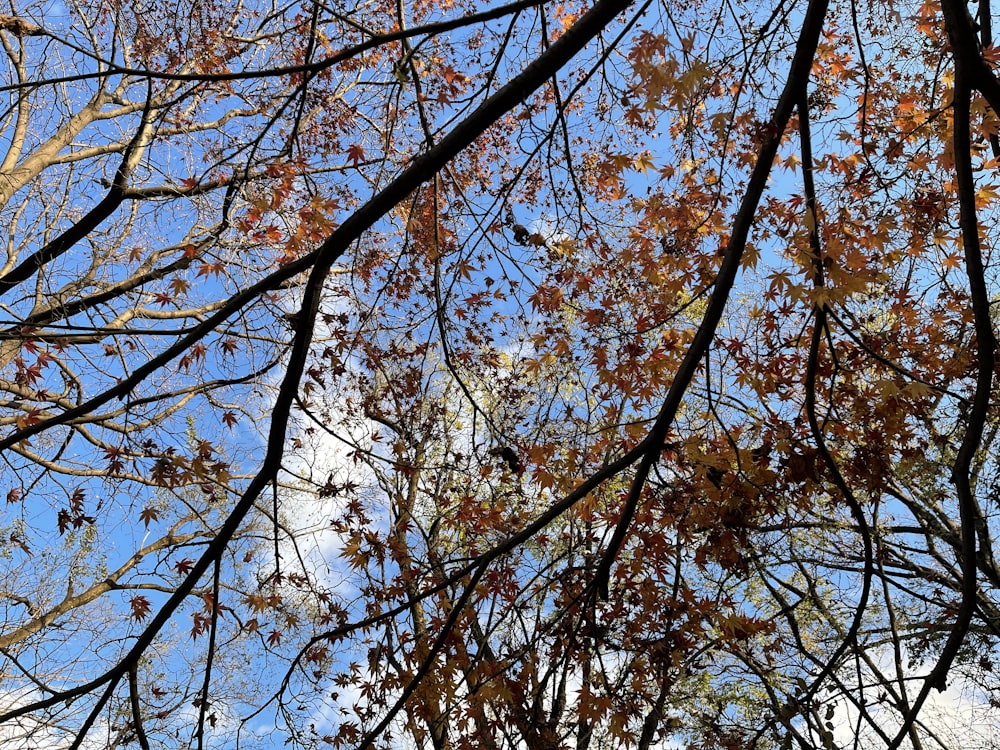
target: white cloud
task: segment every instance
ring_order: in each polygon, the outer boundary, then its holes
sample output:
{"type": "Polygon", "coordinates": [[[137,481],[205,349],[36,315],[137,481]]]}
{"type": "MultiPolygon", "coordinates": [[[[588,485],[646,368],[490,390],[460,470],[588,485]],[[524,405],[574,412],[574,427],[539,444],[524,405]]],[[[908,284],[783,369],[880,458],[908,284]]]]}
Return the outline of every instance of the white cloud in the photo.
{"type": "MultiPolygon", "coordinates": [[[[947,748],[951,750],[996,750],[1000,745],[1000,713],[990,705],[988,696],[956,668],[952,672],[947,689],[943,692],[931,691],[920,712],[917,730],[925,748],[947,748]]],[[[834,704],[834,714],[831,720],[833,738],[836,748],[863,748],[880,747],[885,744],[874,726],[893,739],[901,726],[901,716],[896,699],[900,694],[900,683],[890,646],[883,646],[866,654],[871,663],[861,674],[866,687],[863,692],[857,689],[857,672],[844,681],[854,688],[855,695],[863,695],[870,721],[859,721],[859,709],[844,699],[834,704]],[[893,693],[876,683],[887,677],[892,680],[893,693]],[[876,671],[881,677],[875,680],[876,671]]],[[[933,660],[911,663],[904,649],[902,656],[902,681],[905,685],[907,699],[911,705],[923,686],[923,679],[933,667],[933,660]]],[[[818,747],[824,747],[819,738],[814,737],[818,747]]]]}

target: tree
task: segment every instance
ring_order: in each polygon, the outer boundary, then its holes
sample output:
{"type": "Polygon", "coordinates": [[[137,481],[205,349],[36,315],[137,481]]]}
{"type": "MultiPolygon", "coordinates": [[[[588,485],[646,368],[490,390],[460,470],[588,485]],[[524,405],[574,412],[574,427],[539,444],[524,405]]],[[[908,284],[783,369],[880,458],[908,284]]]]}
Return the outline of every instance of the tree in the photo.
{"type": "Polygon", "coordinates": [[[11,747],[534,747],[971,747],[969,730],[954,736],[933,695],[964,688],[966,701],[994,726],[1000,573],[993,551],[998,488],[994,307],[999,93],[990,2],[892,3],[564,3],[262,4],[188,0],[144,6],[93,1],[13,5],[0,21],[5,64],[0,203],[7,239],[0,275],[3,487],[2,737],[11,747]]]}

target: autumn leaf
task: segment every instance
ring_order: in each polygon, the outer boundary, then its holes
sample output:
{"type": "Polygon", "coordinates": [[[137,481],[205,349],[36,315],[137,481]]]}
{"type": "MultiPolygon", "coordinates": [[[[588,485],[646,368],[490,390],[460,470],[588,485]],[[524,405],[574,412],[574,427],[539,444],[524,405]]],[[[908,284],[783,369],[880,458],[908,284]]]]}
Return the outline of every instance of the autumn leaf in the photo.
{"type": "Polygon", "coordinates": [[[644,173],[656,169],[655,165],[648,152],[645,152],[636,157],[634,166],[637,171],[644,173]]]}
{"type": "Polygon", "coordinates": [[[190,290],[190,284],[184,279],[180,277],[175,277],[170,281],[169,286],[174,297],[180,296],[186,293],[190,290]]]}
{"type": "Polygon", "coordinates": [[[222,262],[208,263],[207,262],[199,265],[197,269],[197,276],[207,278],[211,276],[220,277],[224,275],[225,271],[225,266],[222,262]]]}
{"type": "Polygon", "coordinates": [[[140,514],[140,519],[143,522],[144,526],[148,528],[150,523],[159,520],[159,510],[151,506],[142,510],[140,514]]]}
{"type": "Polygon", "coordinates": [[[147,597],[140,595],[134,595],[129,601],[132,618],[140,623],[147,618],[151,611],[151,604],[147,597]]]}
{"type": "Polygon", "coordinates": [[[271,608],[271,604],[266,597],[260,595],[252,594],[246,597],[246,604],[251,607],[252,610],[259,613],[271,608]]]}
{"type": "Polygon", "coordinates": [[[362,146],[355,144],[351,144],[347,150],[347,158],[352,164],[356,166],[365,160],[366,157],[365,152],[362,146]]]}
{"type": "Polygon", "coordinates": [[[958,253],[948,253],[943,258],[941,262],[942,267],[947,270],[960,270],[963,265],[963,259],[958,253]]]}

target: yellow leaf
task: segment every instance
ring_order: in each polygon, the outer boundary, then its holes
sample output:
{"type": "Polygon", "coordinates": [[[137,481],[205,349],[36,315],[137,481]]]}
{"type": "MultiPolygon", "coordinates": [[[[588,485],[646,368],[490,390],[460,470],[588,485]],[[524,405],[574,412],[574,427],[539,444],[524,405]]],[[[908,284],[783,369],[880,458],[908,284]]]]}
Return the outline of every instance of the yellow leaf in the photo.
{"type": "Polygon", "coordinates": [[[934,394],[934,389],[928,385],[922,382],[912,381],[905,386],[904,391],[906,394],[918,398],[930,396],[934,394]]]}
{"type": "Polygon", "coordinates": [[[652,169],[655,169],[655,165],[648,152],[645,152],[636,158],[634,166],[637,171],[644,173],[652,169]]]}
{"type": "Polygon", "coordinates": [[[817,226],[816,218],[814,210],[808,209],[803,217],[803,222],[810,234],[815,233],[817,226]]]}

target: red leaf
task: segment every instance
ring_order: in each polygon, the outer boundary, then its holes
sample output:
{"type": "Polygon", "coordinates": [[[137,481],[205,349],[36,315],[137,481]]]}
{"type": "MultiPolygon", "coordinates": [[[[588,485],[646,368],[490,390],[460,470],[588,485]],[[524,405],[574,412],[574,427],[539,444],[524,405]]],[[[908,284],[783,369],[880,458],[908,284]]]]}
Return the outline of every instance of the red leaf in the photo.
{"type": "Polygon", "coordinates": [[[130,599],[130,606],[133,619],[140,622],[150,615],[151,609],[151,604],[145,596],[137,595],[130,599]]]}
{"type": "Polygon", "coordinates": [[[347,152],[348,160],[352,162],[356,166],[361,162],[365,160],[365,153],[363,147],[359,145],[353,144],[348,147],[347,152]]]}

